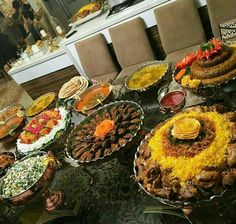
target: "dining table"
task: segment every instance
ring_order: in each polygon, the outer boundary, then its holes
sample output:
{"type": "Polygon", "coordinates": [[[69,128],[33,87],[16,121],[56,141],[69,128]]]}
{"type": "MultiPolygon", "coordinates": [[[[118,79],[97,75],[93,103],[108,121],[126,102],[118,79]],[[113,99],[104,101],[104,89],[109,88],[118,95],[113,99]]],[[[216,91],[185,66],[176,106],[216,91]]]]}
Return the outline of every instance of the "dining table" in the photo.
{"type": "MultiPolygon", "coordinates": [[[[14,206],[0,202],[0,223],[18,223],[25,224],[34,223],[38,224],[49,223],[54,224],[58,223],[69,224],[75,223],[94,224],[180,224],[210,224],[215,223],[219,224],[228,223],[233,223],[228,215],[235,212],[236,200],[232,199],[233,192],[228,195],[209,205],[207,204],[201,207],[191,209],[189,213],[184,213],[182,209],[162,204],[156,199],[151,197],[140,189],[134,178],[133,166],[134,156],[141,141],[144,137],[146,133],[150,132],[156,125],[174,115],[174,113],[161,111],[159,103],[161,91],[167,92],[181,88],[169,79],[164,80],[161,86],[151,88],[144,92],[132,91],[125,86],[125,77],[113,81],[113,101],[117,101],[124,100],[133,101],[141,105],[145,113],[143,128],[138,137],[138,140],[127,150],[110,160],[88,166],[79,166],[72,163],[66,158],[65,151],[65,143],[69,133],[65,134],[60,142],[50,145],[54,149],[55,155],[61,163],[61,167],[57,169],[55,176],[50,184],[49,190],[61,190],[64,194],[64,200],[61,206],[55,211],[49,212],[44,209],[44,201],[42,197],[38,197],[26,204],[14,206]],[[94,179],[91,183],[91,177],[94,179]]],[[[4,85],[5,90],[1,89],[0,110],[12,103],[20,103],[25,107],[29,106],[33,101],[22,87],[11,81],[4,85]]],[[[214,103],[212,99],[210,100],[187,91],[186,101],[184,106],[181,110],[194,105],[214,103]]],[[[70,131],[87,116],[74,112],[71,108],[71,106],[65,105],[70,109],[72,117],[70,131]]],[[[10,148],[5,144],[0,141],[0,151],[15,151],[14,143],[10,143],[10,148]]]]}

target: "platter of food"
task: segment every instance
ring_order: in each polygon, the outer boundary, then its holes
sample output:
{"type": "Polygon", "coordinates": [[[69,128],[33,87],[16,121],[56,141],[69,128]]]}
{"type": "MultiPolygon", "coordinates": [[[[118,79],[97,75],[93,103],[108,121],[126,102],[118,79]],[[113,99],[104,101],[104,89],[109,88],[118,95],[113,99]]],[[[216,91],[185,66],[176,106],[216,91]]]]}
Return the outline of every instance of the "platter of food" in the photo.
{"type": "Polygon", "coordinates": [[[19,153],[24,155],[34,151],[41,150],[45,149],[48,146],[53,142],[57,140],[66,130],[69,125],[70,121],[70,115],[68,111],[62,107],[56,108],[45,111],[41,113],[32,119],[23,129],[17,140],[17,150],[19,153]]]}
{"type": "Polygon", "coordinates": [[[40,113],[41,112],[46,109],[54,102],[56,95],[54,92],[49,92],[42,95],[35,100],[34,101],[30,106],[26,109],[25,114],[27,117],[31,117],[36,115],[40,113]]]}
{"type": "Polygon", "coordinates": [[[24,117],[25,119],[23,108],[21,105],[17,104],[14,104],[5,108],[0,111],[0,139],[1,139],[9,135],[14,135],[14,132],[23,125],[24,125],[24,117]]]}
{"type": "Polygon", "coordinates": [[[79,95],[78,96],[74,103],[74,110],[82,113],[87,114],[89,113],[99,105],[102,105],[104,102],[105,101],[109,99],[109,98],[112,94],[112,90],[113,86],[108,83],[104,83],[106,84],[97,84],[90,87],[83,92],[79,95]]]}
{"type": "Polygon", "coordinates": [[[135,178],[139,185],[145,192],[161,202],[169,205],[182,207],[191,206],[197,206],[204,201],[209,201],[217,197],[221,197],[222,194],[233,185],[236,175],[234,167],[236,163],[235,155],[236,151],[235,139],[236,129],[236,112],[226,112],[224,107],[218,105],[208,106],[196,106],[179,113],[155,127],[145,138],[141,143],[135,156],[134,167],[135,178]]]}
{"type": "Polygon", "coordinates": [[[58,98],[63,100],[67,100],[71,99],[77,95],[81,93],[88,88],[89,82],[88,84],[88,80],[81,76],[76,76],[74,77],[64,84],[63,85],[59,91],[58,98]]]}
{"type": "Polygon", "coordinates": [[[47,184],[53,176],[55,169],[49,163],[54,161],[54,158],[44,152],[38,152],[31,155],[27,156],[20,160],[14,163],[11,168],[7,171],[6,175],[0,180],[0,198],[7,203],[14,205],[18,205],[23,204],[27,202],[43,192],[47,186],[47,184]]]}
{"type": "Polygon", "coordinates": [[[79,164],[91,164],[98,161],[104,161],[105,158],[108,159],[116,152],[124,150],[135,138],[142,126],[144,117],[144,113],[142,107],[138,104],[134,102],[130,101],[116,101],[99,108],[87,117],[79,124],[73,129],[68,138],[66,145],[66,155],[70,160],[79,164]]]}
{"type": "Polygon", "coordinates": [[[102,13],[102,3],[98,2],[92,2],[88,4],[79,9],[75,15],[71,18],[71,23],[68,25],[74,27],[90,20],[98,16],[102,13]]]}
{"type": "Polygon", "coordinates": [[[144,91],[153,86],[157,86],[163,79],[165,77],[169,70],[169,64],[163,61],[152,61],[143,64],[136,70],[128,76],[125,83],[127,88],[131,90],[142,91],[144,91]]]}
{"type": "Polygon", "coordinates": [[[213,38],[209,41],[200,45],[200,47],[197,52],[193,52],[188,54],[187,56],[177,63],[173,75],[173,80],[178,83],[183,87],[194,91],[198,91],[205,88],[211,87],[217,87],[230,81],[236,78],[236,49],[232,46],[228,46],[222,42],[213,38]]]}

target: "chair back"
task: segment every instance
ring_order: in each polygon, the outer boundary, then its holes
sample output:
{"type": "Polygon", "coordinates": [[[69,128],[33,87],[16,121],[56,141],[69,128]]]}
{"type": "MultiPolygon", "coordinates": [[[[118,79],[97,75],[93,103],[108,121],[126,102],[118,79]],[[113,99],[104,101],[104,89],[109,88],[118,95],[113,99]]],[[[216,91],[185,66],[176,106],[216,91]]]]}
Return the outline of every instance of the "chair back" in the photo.
{"type": "Polygon", "coordinates": [[[231,19],[236,18],[236,9],[235,11],[236,4],[236,0],[207,0],[207,5],[210,21],[214,37],[220,37],[220,32],[219,25],[222,23],[226,22],[226,21],[231,19]]]}
{"type": "Polygon", "coordinates": [[[204,30],[200,18],[197,7],[194,0],[176,0],[164,5],[159,7],[154,10],[155,15],[162,45],[166,54],[179,50],[187,48],[201,43],[206,40],[204,30]]]}
{"type": "Polygon", "coordinates": [[[109,31],[114,49],[118,61],[122,68],[141,63],[147,61],[151,60],[155,60],[155,56],[153,50],[151,46],[145,29],[146,27],[144,23],[143,19],[138,17],[129,21],[113,27],[109,29],[109,31]]]}
{"type": "Polygon", "coordinates": [[[114,63],[111,55],[110,54],[105,37],[101,34],[97,34],[93,36],[75,43],[75,47],[81,63],[84,70],[86,74],[89,78],[95,78],[99,76],[101,76],[112,73],[117,72],[117,69],[115,63],[114,63]]]}

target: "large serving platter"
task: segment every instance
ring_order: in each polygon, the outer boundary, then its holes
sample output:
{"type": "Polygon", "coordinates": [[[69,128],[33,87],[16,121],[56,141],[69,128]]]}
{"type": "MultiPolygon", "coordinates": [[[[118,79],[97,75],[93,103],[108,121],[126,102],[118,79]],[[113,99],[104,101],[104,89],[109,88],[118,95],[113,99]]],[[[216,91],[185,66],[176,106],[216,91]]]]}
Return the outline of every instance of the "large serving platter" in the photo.
{"type": "MultiPolygon", "coordinates": [[[[151,193],[147,190],[144,187],[140,182],[136,181],[142,191],[143,191],[152,198],[166,205],[175,207],[180,208],[198,207],[203,205],[204,204],[209,204],[209,202],[214,201],[220,198],[222,198],[225,193],[229,191],[229,189],[224,190],[221,194],[217,195],[212,195],[214,196],[209,197],[209,199],[203,199],[192,202],[192,201],[171,200],[165,198],[159,197],[151,193]]],[[[140,147],[144,142],[148,140],[150,135],[154,134],[155,130],[156,129],[152,129],[152,131],[147,135],[145,137],[142,141],[140,145],[137,149],[134,160],[133,167],[134,176],[137,177],[137,170],[135,160],[138,158],[140,147]]],[[[162,122],[160,125],[163,124],[162,122]]]]}
{"type": "MultiPolygon", "coordinates": [[[[90,165],[99,162],[103,162],[111,159],[118,154],[116,153],[119,152],[123,151],[128,148],[135,139],[138,134],[138,133],[142,126],[144,117],[144,112],[141,106],[138,104],[134,102],[130,101],[116,101],[111,103],[110,103],[99,108],[93,112],[76,126],[75,127],[70,134],[67,140],[65,149],[67,158],[68,158],[71,163],[81,165],[90,165]],[[83,160],[75,158],[72,154],[73,150],[73,145],[76,141],[75,140],[75,134],[81,130],[82,130],[84,125],[90,124],[90,123],[97,115],[102,116],[108,111],[108,112],[113,108],[117,108],[120,106],[128,106],[132,107],[135,111],[139,112],[141,114],[137,117],[141,120],[140,121],[137,125],[137,128],[132,132],[132,136],[123,143],[118,145],[120,146],[113,150],[112,150],[107,154],[100,155],[98,159],[94,157],[89,160],[83,160]]],[[[98,124],[94,124],[94,129],[95,129],[98,124]]],[[[92,150],[89,147],[88,150],[92,150]]],[[[92,143],[93,144],[96,142],[92,143]]]]}
{"type": "MultiPolygon", "coordinates": [[[[225,195],[230,194],[231,190],[231,188],[235,187],[235,183],[231,186],[227,186],[223,188],[223,189],[220,193],[208,195],[210,197],[196,198],[192,200],[188,200],[170,199],[158,196],[148,191],[144,186],[138,179],[138,169],[136,161],[140,158],[140,152],[142,147],[147,144],[152,137],[153,137],[157,130],[161,128],[164,124],[170,120],[172,118],[170,118],[159,124],[148,133],[142,141],[135,154],[135,156],[133,166],[133,170],[136,182],[137,182],[140,188],[141,189],[147,194],[151,197],[159,201],[164,204],[169,205],[167,206],[172,206],[180,208],[190,208],[204,206],[204,205],[209,206],[210,203],[215,203],[225,196],[225,195]]],[[[217,107],[213,106],[212,106],[210,110],[211,111],[215,111],[217,107]]],[[[185,110],[188,111],[192,111],[192,107],[185,110]]],[[[195,107],[197,108],[203,108],[205,109],[209,107],[202,107],[195,107]]]]}
{"type": "MultiPolygon", "coordinates": [[[[226,92],[234,86],[236,77],[234,68],[218,76],[212,76],[208,75],[206,69],[209,69],[208,74],[211,70],[215,72],[219,68],[220,65],[225,66],[219,69],[220,73],[223,68],[228,69],[232,67],[232,63],[236,63],[232,60],[235,58],[235,47],[233,46],[234,42],[225,43],[218,41],[214,38],[206,43],[201,44],[199,49],[195,52],[190,53],[180,61],[177,63],[175,68],[172,74],[172,80],[184,89],[188,90],[199,95],[207,97],[216,97],[225,91],[226,92]],[[202,46],[209,44],[218,44],[221,46],[221,50],[217,49],[215,51],[216,56],[209,56],[209,58],[201,58],[201,50],[204,52],[208,52],[202,50],[202,46]],[[194,77],[191,70],[194,68],[201,71],[205,76],[194,77]],[[201,83],[193,86],[193,81],[197,81],[201,83]],[[181,72],[185,69],[185,75],[181,76],[181,72]],[[230,64],[224,65],[224,63],[230,61],[230,64]],[[190,81],[185,81],[189,76],[190,81]],[[184,82],[182,78],[186,78],[184,82]],[[195,65],[192,67],[193,63],[195,65]],[[226,53],[228,53],[229,57],[226,53]],[[191,86],[189,83],[191,82],[191,86]],[[188,84],[184,83],[187,82],[188,84]],[[186,63],[186,65],[183,64],[186,63]]],[[[232,88],[235,90],[235,87],[232,88]]]]}

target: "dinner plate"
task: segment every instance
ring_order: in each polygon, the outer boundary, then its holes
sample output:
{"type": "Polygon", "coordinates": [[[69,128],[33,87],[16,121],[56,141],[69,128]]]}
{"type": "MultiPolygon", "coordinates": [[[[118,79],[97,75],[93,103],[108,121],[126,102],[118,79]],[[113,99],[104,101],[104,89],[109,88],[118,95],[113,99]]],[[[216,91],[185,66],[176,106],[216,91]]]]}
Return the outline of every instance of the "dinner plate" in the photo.
{"type": "Polygon", "coordinates": [[[85,17],[80,19],[81,18],[76,19],[78,20],[73,23],[72,22],[68,25],[71,27],[75,27],[92,19],[98,16],[102,13],[103,7],[101,9],[95,12],[90,14],[85,17]]]}

